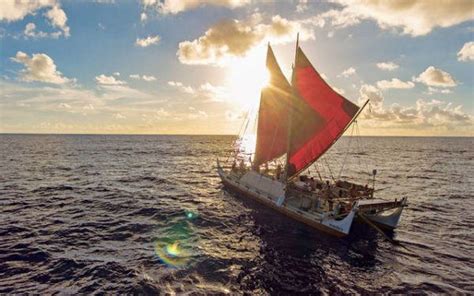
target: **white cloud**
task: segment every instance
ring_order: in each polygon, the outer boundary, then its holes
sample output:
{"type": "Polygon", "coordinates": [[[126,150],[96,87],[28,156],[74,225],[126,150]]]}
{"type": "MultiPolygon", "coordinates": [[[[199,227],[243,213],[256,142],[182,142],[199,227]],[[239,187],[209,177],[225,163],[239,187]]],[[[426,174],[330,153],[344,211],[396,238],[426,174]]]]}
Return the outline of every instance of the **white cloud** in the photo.
{"type": "Polygon", "coordinates": [[[115,119],[126,119],[126,116],[122,115],[124,114],[119,113],[115,113],[114,116],[115,119]]]}
{"type": "Polygon", "coordinates": [[[122,85],[126,84],[126,82],[119,80],[118,80],[113,76],[107,76],[103,74],[100,75],[95,77],[96,82],[101,85],[122,85]]]}
{"type": "Polygon", "coordinates": [[[0,1],[0,21],[8,21],[6,22],[22,20],[26,15],[33,14],[37,10],[42,8],[49,7],[56,5],[56,0],[47,0],[25,1],[7,0],[5,1],[0,1]]]}
{"type": "Polygon", "coordinates": [[[156,81],[156,77],[155,77],[151,75],[142,75],[142,79],[148,82],[155,81],[156,81]]]}
{"type": "Polygon", "coordinates": [[[70,29],[67,25],[67,16],[61,8],[56,0],[26,0],[21,1],[17,0],[7,0],[5,1],[0,1],[0,21],[5,21],[9,22],[22,20],[25,16],[35,14],[37,10],[48,8],[49,9],[44,15],[52,26],[61,30],[56,32],[48,33],[40,31],[36,33],[36,25],[32,23],[28,23],[25,28],[24,33],[26,37],[35,38],[43,38],[47,37],[58,38],[61,34],[68,38],[70,29]]]}
{"type": "Polygon", "coordinates": [[[387,80],[382,80],[377,82],[377,87],[381,89],[392,89],[390,88],[399,89],[409,89],[414,87],[415,85],[413,82],[409,81],[404,82],[396,78],[393,78],[393,79],[389,81],[387,80]]]}
{"type": "Polygon", "coordinates": [[[400,66],[393,62],[380,62],[376,64],[379,69],[390,71],[396,70],[400,66]]]}
{"type": "Polygon", "coordinates": [[[430,66],[416,78],[414,80],[429,86],[440,87],[453,87],[457,85],[457,84],[453,77],[448,73],[440,69],[430,66]]]}
{"type": "Polygon", "coordinates": [[[170,115],[171,114],[167,111],[163,109],[165,108],[160,108],[160,109],[156,111],[156,116],[161,118],[164,117],[169,117],[170,115]]]}
{"type": "Polygon", "coordinates": [[[169,85],[174,87],[185,93],[191,94],[195,94],[196,91],[190,86],[186,86],[181,82],[173,81],[169,81],[168,84],[169,85]]]}
{"type": "Polygon", "coordinates": [[[60,103],[58,106],[59,108],[64,109],[70,109],[72,108],[69,104],[65,103],[60,103]]]}
{"type": "Polygon", "coordinates": [[[299,0],[299,1],[296,7],[296,11],[300,13],[301,13],[307,10],[308,8],[308,0],[299,0]]]}
{"type": "Polygon", "coordinates": [[[458,129],[462,127],[472,128],[474,121],[472,116],[462,111],[462,105],[455,106],[451,103],[437,100],[433,100],[417,99],[415,106],[403,107],[397,104],[393,104],[387,107],[384,104],[384,98],[381,92],[375,87],[371,85],[363,85],[360,90],[359,104],[370,98],[370,103],[369,110],[362,113],[362,118],[369,122],[371,126],[380,128],[387,127],[409,128],[412,132],[418,129],[421,130],[431,127],[440,127],[446,129],[458,129]]]}
{"type": "Polygon", "coordinates": [[[36,31],[36,25],[33,23],[28,23],[25,27],[24,32],[23,32],[26,37],[35,38],[44,38],[48,36],[49,35],[45,32],[41,31],[36,31]]]}
{"type": "Polygon", "coordinates": [[[27,81],[36,81],[49,83],[56,84],[62,84],[72,81],[67,78],[62,76],[62,73],[57,70],[54,61],[47,55],[43,53],[32,54],[31,58],[25,52],[18,51],[15,57],[10,59],[16,62],[23,64],[25,68],[21,72],[21,79],[27,81]]]}
{"type": "Polygon", "coordinates": [[[160,41],[161,37],[157,35],[155,36],[150,36],[141,39],[139,38],[136,39],[135,45],[142,47],[147,47],[151,45],[156,44],[160,41]]]}
{"type": "Polygon", "coordinates": [[[114,72],[113,75],[116,76],[120,76],[120,72],[114,72]]]}
{"type": "Polygon", "coordinates": [[[428,92],[426,93],[430,94],[430,95],[435,93],[448,94],[452,93],[453,92],[449,89],[441,89],[432,87],[428,87],[428,92]]]}
{"type": "Polygon", "coordinates": [[[415,0],[393,1],[365,0],[332,0],[342,5],[342,10],[330,10],[320,16],[329,19],[334,27],[345,27],[357,24],[362,20],[367,19],[375,20],[382,29],[400,28],[403,34],[408,34],[414,36],[426,35],[432,31],[435,27],[449,27],[470,20],[474,19],[472,0],[451,0],[439,1],[415,0]]]}
{"type": "Polygon", "coordinates": [[[234,8],[242,6],[250,3],[250,0],[165,0],[161,1],[155,0],[142,0],[141,2],[145,9],[150,8],[156,9],[159,13],[164,14],[175,14],[202,6],[207,5],[221,6],[223,7],[234,8]]]}
{"type": "Polygon", "coordinates": [[[202,99],[206,101],[210,101],[219,102],[230,97],[227,89],[222,86],[215,86],[208,82],[202,84],[198,87],[186,86],[181,82],[173,81],[169,81],[168,84],[169,85],[176,88],[182,92],[189,94],[196,98],[202,99]]]}
{"type": "Polygon", "coordinates": [[[209,117],[207,113],[205,111],[199,110],[191,110],[190,108],[191,113],[188,114],[188,118],[191,119],[205,119],[209,117]]]}
{"type": "Polygon", "coordinates": [[[460,61],[473,61],[474,59],[474,42],[472,41],[464,44],[463,46],[457,54],[459,62],[460,61]]]}
{"type": "Polygon", "coordinates": [[[347,77],[348,77],[355,74],[356,73],[356,69],[352,67],[349,68],[344,70],[340,75],[340,76],[347,77]]]}
{"type": "Polygon", "coordinates": [[[67,25],[67,16],[64,11],[58,5],[54,5],[50,10],[45,13],[45,15],[49,20],[52,26],[61,29],[65,37],[69,37],[70,35],[70,29],[67,25]]]}
{"type": "Polygon", "coordinates": [[[335,91],[341,95],[344,95],[345,93],[344,89],[339,88],[332,86],[331,86],[335,91]]]}
{"type": "Polygon", "coordinates": [[[148,18],[146,13],[144,12],[143,11],[140,15],[140,20],[143,22],[145,22],[147,19],[148,18]]]}
{"type": "Polygon", "coordinates": [[[314,17],[315,20],[318,19],[323,21],[328,20],[333,27],[337,29],[355,25],[360,23],[360,18],[354,13],[347,9],[339,10],[332,9],[328,11],[314,17]]]}
{"type": "Polygon", "coordinates": [[[139,74],[132,74],[128,76],[132,79],[139,80],[141,79],[148,82],[155,81],[156,81],[156,77],[152,75],[144,75],[140,76],[139,74]]]}
{"type": "Polygon", "coordinates": [[[95,108],[92,104],[88,104],[84,106],[83,109],[86,110],[94,110],[95,108]]]}
{"type": "Polygon", "coordinates": [[[314,31],[298,21],[290,21],[278,15],[272,17],[271,21],[266,24],[262,22],[262,17],[259,13],[255,13],[247,21],[229,20],[225,20],[213,25],[200,37],[192,41],[184,41],[179,44],[179,49],[177,53],[179,60],[185,64],[202,64],[221,65],[232,58],[244,56],[253,48],[263,43],[270,42],[274,44],[288,43],[294,40],[297,33],[300,32],[300,40],[314,39],[314,31]]]}

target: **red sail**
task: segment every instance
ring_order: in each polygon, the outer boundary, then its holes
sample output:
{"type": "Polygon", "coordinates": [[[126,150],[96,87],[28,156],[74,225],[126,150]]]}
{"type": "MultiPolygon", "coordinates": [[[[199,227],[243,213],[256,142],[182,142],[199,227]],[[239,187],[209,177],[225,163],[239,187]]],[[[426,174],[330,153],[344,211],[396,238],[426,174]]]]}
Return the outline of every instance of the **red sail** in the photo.
{"type": "Polygon", "coordinates": [[[321,77],[311,64],[301,49],[297,47],[295,66],[293,76],[293,82],[294,94],[292,102],[291,119],[290,144],[288,163],[288,177],[293,176],[311,164],[324,154],[341,135],[360,108],[333,90],[321,77]]]}
{"type": "Polygon", "coordinates": [[[254,164],[256,167],[266,162],[281,156],[287,151],[288,131],[288,111],[291,92],[291,86],[283,74],[278,64],[270,46],[268,46],[266,64],[270,77],[269,85],[262,90],[260,104],[258,119],[257,136],[254,164]]]}

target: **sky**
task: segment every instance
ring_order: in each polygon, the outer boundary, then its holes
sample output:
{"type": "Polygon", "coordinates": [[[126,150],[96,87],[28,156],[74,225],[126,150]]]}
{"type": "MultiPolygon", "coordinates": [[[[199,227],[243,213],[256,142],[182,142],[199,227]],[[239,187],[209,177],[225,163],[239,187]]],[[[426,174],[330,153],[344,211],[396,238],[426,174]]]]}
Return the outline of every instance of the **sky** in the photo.
{"type": "Polygon", "coordinates": [[[358,120],[361,135],[418,136],[474,136],[474,3],[470,0],[414,0],[398,1],[352,0],[304,1],[200,0],[63,0],[0,1],[0,132],[9,133],[168,134],[237,134],[247,113],[257,109],[261,89],[268,79],[265,67],[266,46],[269,42],[285,75],[289,78],[294,57],[296,34],[300,33],[300,45],[314,66],[333,88],[359,106],[369,98],[370,103],[358,120]]]}

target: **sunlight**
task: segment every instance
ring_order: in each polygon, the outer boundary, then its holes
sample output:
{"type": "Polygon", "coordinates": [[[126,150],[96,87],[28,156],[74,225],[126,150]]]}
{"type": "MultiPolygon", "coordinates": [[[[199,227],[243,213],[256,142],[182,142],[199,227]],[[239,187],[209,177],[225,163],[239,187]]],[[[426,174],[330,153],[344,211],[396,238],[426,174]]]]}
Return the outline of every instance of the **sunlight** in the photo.
{"type": "Polygon", "coordinates": [[[250,133],[242,136],[240,140],[239,147],[240,153],[244,159],[246,161],[247,161],[249,157],[253,155],[255,153],[256,141],[256,136],[254,133],[250,133]]]}
{"type": "Polygon", "coordinates": [[[262,48],[257,48],[245,57],[236,59],[232,61],[229,67],[229,72],[227,78],[227,83],[231,98],[233,102],[243,107],[252,108],[258,106],[261,91],[269,82],[270,76],[265,65],[265,50],[262,48]]]}

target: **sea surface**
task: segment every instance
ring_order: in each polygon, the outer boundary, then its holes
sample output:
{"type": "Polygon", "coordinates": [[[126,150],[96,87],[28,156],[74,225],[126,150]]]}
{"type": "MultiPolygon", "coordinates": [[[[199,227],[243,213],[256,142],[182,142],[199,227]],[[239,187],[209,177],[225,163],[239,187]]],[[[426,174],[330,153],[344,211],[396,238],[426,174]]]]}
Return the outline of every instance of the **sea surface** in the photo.
{"type": "Polygon", "coordinates": [[[225,191],[216,173],[216,158],[226,159],[232,150],[232,136],[0,135],[0,294],[82,294],[97,293],[120,294],[222,294],[277,295],[413,293],[420,294],[474,294],[474,138],[343,137],[309,173],[327,178],[331,175],[364,183],[371,180],[370,173],[375,167],[377,195],[382,198],[409,197],[409,205],[403,214],[400,226],[391,236],[402,245],[393,245],[374,230],[355,224],[349,237],[341,239],[333,238],[225,191]]]}

